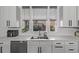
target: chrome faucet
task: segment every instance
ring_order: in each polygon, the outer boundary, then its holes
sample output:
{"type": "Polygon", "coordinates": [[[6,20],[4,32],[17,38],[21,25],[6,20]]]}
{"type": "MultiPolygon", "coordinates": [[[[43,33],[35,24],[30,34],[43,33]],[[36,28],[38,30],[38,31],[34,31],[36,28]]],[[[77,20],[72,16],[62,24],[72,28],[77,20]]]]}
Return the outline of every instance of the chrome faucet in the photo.
{"type": "MultiPolygon", "coordinates": [[[[39,34],[38,38],[40,38],[41,35],[40,30],[41,30],[39,26],[38,27],[39,34]]],[[[39,24],[38,23],[38,25],[39,25],[39,24]]]]}
{"type": "Polygon", "coordinates": [[[42,37],[41,36],[40,29],[39,31],[39,37],[38,38],[42,37]]]}

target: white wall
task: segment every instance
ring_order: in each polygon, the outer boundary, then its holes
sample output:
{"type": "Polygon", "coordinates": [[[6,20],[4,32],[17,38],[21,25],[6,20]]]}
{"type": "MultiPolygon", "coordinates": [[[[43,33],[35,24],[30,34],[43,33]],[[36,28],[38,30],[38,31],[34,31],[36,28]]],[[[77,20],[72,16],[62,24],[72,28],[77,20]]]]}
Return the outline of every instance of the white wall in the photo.
{"type": "Polygon", "coordinates": [[[6,36],[7,27],[6,26],[6,21],[8,18],[7,13],[8,15],[7,10],[7,9],[4,5],[4,7],[0,6],[0,37],[6,36]]]}

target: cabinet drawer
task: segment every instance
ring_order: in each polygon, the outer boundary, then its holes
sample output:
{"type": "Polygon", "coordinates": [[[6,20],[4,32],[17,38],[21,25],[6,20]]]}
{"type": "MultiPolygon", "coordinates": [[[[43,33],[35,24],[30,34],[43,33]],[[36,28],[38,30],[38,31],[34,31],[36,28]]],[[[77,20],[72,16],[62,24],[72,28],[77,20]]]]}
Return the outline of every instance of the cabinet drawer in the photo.
{"type": "Polygon", "coordinates": [[[78,53],[78,47],[74,45],[75,46],[66,46],[65,48],[65,52],[68,53],[78,53]]]}
{"type": "Polygon", "coordinates": [[[59,45],[58,46],[64,45],[64,41],[53,41],[54,46],[55,45],[59,45]]]}
{"type": "Polygon", "coordinates": [[[51,51],[55,53],[64,53],[65,51],[64,46],[59,46],[55,45],[54,47],[53,45],[53,50],[51,47],[52,50],[51,51]]]}
{"type": "Polygon", "coordinates": [[[76,41],[68,41],[70,42],[65,42],[65,45],[78,45],[78,42],[76,41]]]}
{"type": "Polygon", "coordinates": [[[63,49],[65,47],[63,46],[54,46],[55,49],[63,49]]]}

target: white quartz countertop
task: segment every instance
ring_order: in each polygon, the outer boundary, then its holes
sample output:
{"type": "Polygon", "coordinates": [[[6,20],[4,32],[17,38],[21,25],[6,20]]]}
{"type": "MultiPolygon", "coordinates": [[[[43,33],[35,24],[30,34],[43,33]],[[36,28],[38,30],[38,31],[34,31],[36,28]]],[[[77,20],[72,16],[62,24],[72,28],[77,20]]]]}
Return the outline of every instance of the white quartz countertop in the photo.
{"type": "Polygon", "coordinates": [[[79,37],[71,36],[53,36],[49,37],[49,40],[79,40],[79,37]]]}
{"type": "Polygon", "coordinates": [[[31,39],[32,36],[20,35],[22,36],[12,37],[2,37],[1,36],[0,41],[13,41],[22,40],[20,41],[27,40],[79,40],[79,37],[71,36],[49,36],[48,39],[31,39]]]}
{"type": "Polygon", "coordinates": [[[11,37],[0,37],[0,42],[3,41],[13,41],[11,40],[15,41],[22,40],[20,41],[26,40],[30,40],[30,37],[32,36],[27,36],[21,35],[23,36],[11,37]]]}

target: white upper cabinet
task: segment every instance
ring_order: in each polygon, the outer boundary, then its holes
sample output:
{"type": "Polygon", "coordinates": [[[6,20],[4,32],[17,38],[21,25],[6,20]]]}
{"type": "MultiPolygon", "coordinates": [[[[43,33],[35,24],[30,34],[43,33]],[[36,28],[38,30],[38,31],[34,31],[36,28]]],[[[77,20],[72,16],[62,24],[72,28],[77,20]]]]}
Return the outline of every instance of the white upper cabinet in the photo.
{"type": "Polygon", "coordinates": [[[79,26],[79,6],[77,6],[77,22],[76,20],[77,23],[78,28],[79,26]]]}
{"type": "Polygon", "coordinates": [[[51,6],[49,10],[49,18],[51,19],[55,19],[53,20],[57,19],[57,7],[53,6],[51,6]]]}
{"type": "Polygon", "coordinates": [[[78,16],[77,20],[79,20],[79,6],[77,6],[77,16],[78,14],[77,18],[78,16]]]}
{"type": "Polygon", "coordinates": [[[63,9],[63,26],[66,27],[76,27],[76,7],[74,6],[64,6],[63,9]]]}
{"type": "Polygon", "coordinates": [[[23,20],[29,20],[30,18],[30,7],[28,6],[23,6],[22,9],[22,14],[23,20]]]}
{"type": "Polygon", "coordinates": [[[9,23],[8,26],[9,27],[19,27],[20,14],[20,10],[19,7],[13,6],[8,6],[7,9],[6,13],[7,12],[9,13],[5,15],[9,15],[7,17],[9,18],[5,20],[7,21],[5,22],[9,23]]]}
{"type": "Polygon", "coordinates": [[[63,8],[60,7],[59,12],[60,25],[61,27],[61,21],[62,23],[62,27],[79,27],[79,7],[77,6],[63,6],[63,8]]]}
{"type": "Polygon", "coordinates": [[[7,29],[6,26],[6,19],[8,19],[8,15],[6,14],[8,14],[7,9],[5,6],[0,6],[0,35],[1,33],[0,37],[2,37],[6,36],[7,29]]]}
{"type": "Polygon", "coordinates": [[[38,7],[34,6],[32,7],[33,9],[33,20],[37,19],[36,20],[41,19],[45,20],[44,19],[46,20],[47,16],[47,6],[36,6],[38,7]]]}
{"type": "Polygon", "coordinates": [[[55,6],[49,6],[49,9],[48,6],[22,6],[22,19],[25,20],[31,20],[29,19],[36,20],[47,20],[48,18],[53,20],[57,19],[57,7],[55,6]]]}

